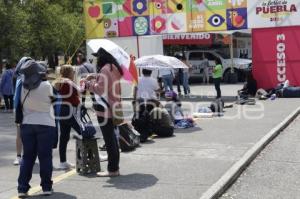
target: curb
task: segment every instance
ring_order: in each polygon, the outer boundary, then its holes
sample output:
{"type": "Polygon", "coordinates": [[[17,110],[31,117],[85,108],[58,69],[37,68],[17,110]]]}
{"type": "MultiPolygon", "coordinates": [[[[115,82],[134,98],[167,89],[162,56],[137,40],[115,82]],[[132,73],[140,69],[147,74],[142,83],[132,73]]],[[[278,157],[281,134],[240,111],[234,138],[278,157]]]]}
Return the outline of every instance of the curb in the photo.
{"type": "Polygon", "coordinates": [[[250,149],[243,155],[241,159],[232,166],[227,172],[200,197],[200,199],[216,199],[222,195],[238,178],[248,166],[266,146],[286,128],[300,113],[300,107],[297,108],[297,109],[288,116],[279,124],[275,127],[266,135],[262,138],[250,149]]]}

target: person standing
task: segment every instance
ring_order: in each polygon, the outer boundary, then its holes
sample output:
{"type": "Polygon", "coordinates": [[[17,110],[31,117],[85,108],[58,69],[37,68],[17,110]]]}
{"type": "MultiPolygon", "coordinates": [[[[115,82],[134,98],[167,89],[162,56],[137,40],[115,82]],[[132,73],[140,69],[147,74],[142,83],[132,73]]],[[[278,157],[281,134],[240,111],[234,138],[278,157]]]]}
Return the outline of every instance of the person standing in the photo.
{"type": "MultiPolygon", "coordinates": [[[[97,73],[96,72],[96,71],[94,67],[91,63],[87,62],[86,58],[82,58],[82,62],[83,62],[80,66],[79,68],[78,75],[80,78],[80,79],[85,77],[89,74],[97,73]]],[[[86,97],[87,94],[85,90],[82,94],[82,103],[84,106],[86,97]]],[[[90,93],[90,94],[92,98],[93,101],[93,93],[90,93]]]]}
{"type": "Polygon", "coordinates": [[[184,91],[185,96],[189,96],[190,94],[190,90],[189,81],[191,68],[192,68],[190,63],[188,63],[186,57],[184,55],[181,57],[181,61],[188,67],[183,69],[183,74],[182,79],[184,91]]]}
{"type": "Polygon", "coordinates": [[[165,92],[169,91],[173,91],[173,85],[174,73],[173,69],[168,68],[164,68],[159,70],[159,75],[162,79],[164,86],[165,92]]]}
{"type": "Polygon", "coordinates": [[[215,62],[216,65],[214,66],[213,71],[213,79],[215,87],[217,93],[217,97],[216,97],[217,99],[221,98],[221,91],[220,86],[222,78],[222,74],[223,70],[222,63],[220,59],[216,59],[215,62]]]}
{"type": "Polygon", "coordinates": [[[207,58],[206,59],[205,54],[203,54],[202,64],[203,68],[203,83],[209,84],[209,62],[207,58]]]}
{"type": "MultiPolygon", "coordinates": [[[[180,68],[175,71],[177,71],[176,74],[176,78],[175,76],[177,87],[178,94],[179,96],[183,95],[181,93],[181,88],[180,88],[183,83],[183,70],[184,69],[180,68]]],[[[178,57],[180,56],[176,57],[176,58],[180,58],[178,57]]]]}
{"type": "MultiPolygon", "coordinates": [[[[22,66],[28,61],[32,60],[32,58],[28,57],[22,57],[16,66],[16,68],[14,72],[13,83],[15,89],[14,100],[14,109],[16,110],[17,108],[18,100],[20,97],[20,95],[22,87],[22,76],[23,76],[20,72],[22,66]]],[[[22,159],[21,156],[23,147],[21,139],[20,130],[20,124],[16,122],[17,135],[16,136],[16,150],[17,156],[13,163],[14,165],[18,165],[20,164],[22,159]]]]}
{"type": "Polygon", "coordinates": [[[3,96],[5,104],[5,111],[8,112],[12,113],[13,111],[13,101],[14,93],[13,80],[14,70],[10,64],[6,64],[6,69],[2,77],[0,86],[0,90],[3,96]]]}
{"type": "Polygon", "coordinates": [[[60,130],[59,147],[59,151],[60,161],[59,168],[63,170],[67,170],[75,167],[74,164],[67,162],[67,146],[70,138],[70,134],[72,127],[80,135],[80,127],[77,121],[77,112],[79,111],[80,105],[79,90],[73,81],[75,73],[72,66],[65,65],[61,67],[60,72],[61,77],[54,85],[55,88],[62,97],[62,103],[60,115],[60,130]]]}
{"type": "Polygon", "coordinates": [[[94,67],[91,63],[87,62],[86,58],[82,58],[82,62],[83,62],[80,66],[78,72],[78,76],[83,77],[81,78],[85,77],[89,74],[91,74],[96,72],[94,67]]]}
{"type": "Polygon", "coordinates": [[[27,197],[30,187],[29,183],[31,179],[33,167],[36,159],[38,157],[40,165],[40,170],[41,184],[43,195],[51,195],[53,191],[52,186],[53,183],[51,179],[52,177],[53,166],[52,157],[52,150],[55,140],[56,127],[53,107],[52,102],[54,100],[53,89],[49,81],[43,80],[43,76],[45,76],[47,70],[42,66],[33,60],[30,60],[21,67],[21,72],[24,76],[21,93],[21,97],[18,103],[21,103],[21,107],[17,112],[23,112],[23,118],[20,125],[22,143],[24,152],[20,168],[20,171],[18,179],[18,194],[20,198],[27,197]]]}
{"type": "Polygon", "coordinates": [[[115,133],[116,124],[116,120],[123,120],[122,115],[121,92],[121,86],[120,81],[123,75],[123,71],[121,67],[115,58],[103,48],[100,48],[97,53],[92,54],[97,58],[97,71],[100,72],[96,75],[90,75],[81,81],[85,86],[88,91],[95,93],[95,97],[98,103],[98,108],[94,107],[97,113],[97,117],[103,136],[108,156],[108,164],[107,171],[98,172],[97,175],[100,177],[114,177],[120,175],[119,168],[120,155],[118,143],[115,133]],[[100,101],[102,102],[100,105],[100,101]]]}

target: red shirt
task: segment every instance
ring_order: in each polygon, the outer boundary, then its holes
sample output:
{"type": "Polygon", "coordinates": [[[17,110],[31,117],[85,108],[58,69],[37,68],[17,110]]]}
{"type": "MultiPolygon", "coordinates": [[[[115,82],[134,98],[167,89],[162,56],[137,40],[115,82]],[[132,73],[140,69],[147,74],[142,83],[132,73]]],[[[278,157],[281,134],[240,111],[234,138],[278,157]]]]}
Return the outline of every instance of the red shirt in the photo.
{"type": "Polygon", "coordinates": [[[59,94],[62,96],[62,100],[63,102],[67,102],[71,103],[72,106],[78,106],[80,103],[79,93],[77,89],[75,84],[71,81],[65,81],[61,83],[61,86],[59,90],[59,94]]]}

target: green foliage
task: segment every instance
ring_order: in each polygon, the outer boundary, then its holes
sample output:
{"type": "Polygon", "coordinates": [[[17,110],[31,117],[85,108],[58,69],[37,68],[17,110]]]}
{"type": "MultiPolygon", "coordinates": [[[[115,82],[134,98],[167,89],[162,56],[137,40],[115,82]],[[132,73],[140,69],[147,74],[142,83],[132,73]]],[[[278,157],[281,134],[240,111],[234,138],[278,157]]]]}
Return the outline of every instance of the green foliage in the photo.
{"type": "Polygon", "coordinates": [[[65,56],[72,55],[80,44],[82,44],[84,39],[83,8],[82,1],[78,0],[8,0],[6,1],[0,0],[0,58],[5,58],[11,60],[17,60],[23,56],[31,56],[37,59],[44,59],[51,56],[60,54],[65,56]]]}

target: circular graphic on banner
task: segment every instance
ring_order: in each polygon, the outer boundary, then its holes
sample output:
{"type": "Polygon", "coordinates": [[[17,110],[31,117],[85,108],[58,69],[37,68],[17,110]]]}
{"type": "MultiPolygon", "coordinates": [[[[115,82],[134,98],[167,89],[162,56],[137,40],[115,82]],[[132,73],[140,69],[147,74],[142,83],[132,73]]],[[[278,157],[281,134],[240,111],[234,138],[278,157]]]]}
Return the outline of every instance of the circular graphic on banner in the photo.
{"type": "Polygon", "coordinates": [[[147,9],[147,1],[145,0],[134,0],[133,3],[133,10],[140,15],[144,13],[147,9]]]}
{"type": "Polygon", "coordinates": [[[139,35],[143,35],[147,33],[148,31],[148,20],[144,17],[137,17],[134,22],[134,27],[135,33],[139,35]]]}
{"type": "Polygon", "coordinates": [[[162,7],[162,3],[160,2],[155,2],[155,6],[157,9],[161,9],[162,7]]]}
{"type": "Polygon", "coordinates": [[[159,16],[155,17],[154,20],[153,18],[151,22],[152,28],[152,30],[157,33],[161,33],[162,31],[166,30],[166,20],[163,18],[159,16]]]}
{"type": "Polygon", "coordinates": [[[222,16],[218,14],[215,14],[211,16],[208,20],[208,22],[211,26],[216,27],[221,26],[225,21],[225,20],[222,16]]]}
{"type": "Polygon", "coordinates": [[[104,19],[103,21],[104,27],[105,29],[109,29],[111,27],[112,23],[111,19],[104,19]]]}

